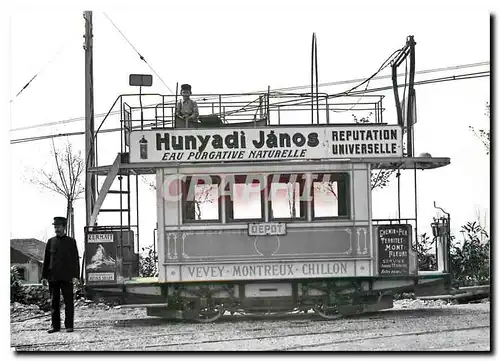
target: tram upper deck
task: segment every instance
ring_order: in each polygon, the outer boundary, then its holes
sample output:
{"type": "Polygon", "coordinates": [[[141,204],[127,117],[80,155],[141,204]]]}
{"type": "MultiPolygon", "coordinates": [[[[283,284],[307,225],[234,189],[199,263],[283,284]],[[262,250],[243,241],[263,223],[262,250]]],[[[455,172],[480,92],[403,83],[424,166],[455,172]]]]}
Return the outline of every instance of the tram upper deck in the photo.
{"type": "Polygon", "coordinates": [[[382,123],[384,109],[382,102],[384,95],[365,95],[361,97],[345,96],[334,96],[326,94],[315,95],[270,92],[266,93],[212,94],[193,95],[191,99],[196,101],[199,111],[199,118],[195,125],[176,121],[175,107],[183,98],[173,95],[147,94],[139,96],[135,94],[120,95],[118,99],[122,105],[122,118],[129,130],[159,128],[184,128],[188,127],[205,128],[250,127],[290,125],[309,125],[353,123],[353,119],[363,122],[382,123]]]}
{"type": "MultiPolygon", "coordinates": [[[[383,95],[344,96],[323,94],[292,94],[268,92],[264,93],[225,94],[208,94],[194,95],[190,98],[195,100],[199,110],[199,118],[194,122],[176,118],[176,105],[183,98],[172,95],[150,94],[125,94],[118,97],[103,122],[112,114],[119,114],[121,153],[125,155],[121,160],[120,174],[128,174],[128,168],[143,174],[154,174],[156,169],[165,166],[184,164],[201,167],[208,163],[230,164],[236,161],[241,165],[262,162],[272,164],[277,162],[305,160],[326,163],[333,162],[372,163],[372,168],[427,169],[439,167],[449,164],[449,158],[409,157],[405,154],[405,126],[384,122],[383,95]],[[149,149],[149,153],[145,159],[146,154],[141,154],[141,150],[149,149]]],[[[104,175],[109,171],[111,165],[97,165],[89,170],[104,175]]]]}

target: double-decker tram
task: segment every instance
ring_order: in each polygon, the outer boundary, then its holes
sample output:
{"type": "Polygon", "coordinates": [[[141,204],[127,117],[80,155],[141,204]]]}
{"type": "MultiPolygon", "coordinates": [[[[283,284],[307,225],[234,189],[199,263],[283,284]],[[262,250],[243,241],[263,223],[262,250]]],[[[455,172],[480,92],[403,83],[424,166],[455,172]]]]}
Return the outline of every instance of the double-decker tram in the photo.
{"type": "Polygon", "coordinates": [[[199,110],[199,118],[189,122],[176,116],[177,97],[158,94],[120,95],[112,108],[119,108],[121,149],[112,164],[96,164],[88,170],[96,177],[99,190],[90,225],[86,229],[85,286],[88,297],[114,297],[130,307],[145,307],[149,315],[212,322],[226,313],[313,312],[326,319],[393,307],[393,293],[406,291],[427,294],[442,292],[449,283],[448,246],[449,220],[442,219],[442,232],[438,234],[438,271],[420,272],[417,265],[417,218],[373,219],[372,214],[372,183],[378,173],[393,170],[399,174],[449,165],[449,158],[412,155],[407,139],[413,124],[396,122],[389,124],[383,121],[382,95],[366,95],[362,99],[321,94],[287,94],[270,92],[247,94],[202,94],[194,96],[199,110]],[[157,228],[156,249],[158,277],[139,277],[139,234],[150,233],[139,227],[140,196],[132,181],[138,182],[141,175],[155,176],[157,228]],[[113,211],[119,215],[119,222],[109,225],[96,222],[102,213],[113,211]],[[117,192],[120,202],[119,209],[104,209],[104,199],[117,192]],[[352,115],[370,111],[372,122],[352,122],[352,115]],[[133,209],[133,195],[138,206],[133,209]]]}

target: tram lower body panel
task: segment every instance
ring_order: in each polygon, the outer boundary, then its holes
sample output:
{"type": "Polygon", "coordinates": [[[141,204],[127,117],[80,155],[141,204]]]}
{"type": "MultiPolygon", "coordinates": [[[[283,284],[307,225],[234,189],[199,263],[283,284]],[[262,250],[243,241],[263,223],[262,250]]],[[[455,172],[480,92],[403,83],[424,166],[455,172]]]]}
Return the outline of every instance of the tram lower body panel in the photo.
{"type": "Polygon", "coordinates": [[[268,313],[312,310],[324,318],[331,318],[392,307],[392,292],[411,292],[423,287],[438,293],[437,289],[445,289],[447,274],[436,274],[420,277],[417,271],[417,257],[408,240],[400,247],[387,246],[384,242],[379,244],[372,241],[372,233],[379,231],[379,227],[356,226],[318,227],[290,228],[285,235],[273,236],[249,236],[247,229],[188,231],[165,230],[164,244],[159,249],[159,278],[116,278],[120,281],[116,285],[104,284],[87,287],[93,296],[117,297],[121,303],[145,306],[149,315],[172,318],[186,318],[204,321],[215,320],[225,313],[268,313]],[[406,262],[396,262],[387,269],[382,261],[389,259],[388,255],[406,262]],[[400,273],[393,275],[394,269],[400,273]]]}

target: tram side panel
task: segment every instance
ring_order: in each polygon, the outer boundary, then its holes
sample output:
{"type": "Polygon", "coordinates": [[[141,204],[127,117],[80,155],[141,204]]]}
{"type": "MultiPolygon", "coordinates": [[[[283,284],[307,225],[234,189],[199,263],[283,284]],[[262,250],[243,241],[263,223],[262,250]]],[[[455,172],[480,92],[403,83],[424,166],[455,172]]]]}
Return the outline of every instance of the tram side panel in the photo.
{"type": "MultiPolygon", "coordinates": [[[[182,199],[172,199],[164,196],[166,180],[170,176],[161,169],[157,172],[158,192],[158,226],[165,231],[159,233],[158,243],[159,257],[159,280],[169,282],[216,281],[320,278],[369,277],[374,275],[373,248],[373,239],[369,219],[369,172],[366,165],[349,166],[349,208],[350,218],[333,222],[288,222],[285,234],[266,236],[249,235],[249,224],[224,224],[182,225],[182,199]]],[[[169,184],[170,194],[177,192],[180,187],[179,183],[173,182],[177,185],[169,184]]]]}
{"type": "Polygon", "coordinates": [[[369,200],[370,194],[370,173],[367,164],[352,164],[351,177],[351,184],[349,193],[351,200],[351,217],[354,222],[366,224],[370,221],[370,204],[369,200]]]}
{"type": "Polygon", "coordinates": [[[276,279],[342,277],[370,276],[370,248],[369,239],[370,233],[368,227],[343,226],[335,227],[290,229],[286,235],[278,236],[249,236],[246,229],[203,231],[165,231],[165,246],[162,256],[166,261],[165,276],[168,282],[276,279]]]}

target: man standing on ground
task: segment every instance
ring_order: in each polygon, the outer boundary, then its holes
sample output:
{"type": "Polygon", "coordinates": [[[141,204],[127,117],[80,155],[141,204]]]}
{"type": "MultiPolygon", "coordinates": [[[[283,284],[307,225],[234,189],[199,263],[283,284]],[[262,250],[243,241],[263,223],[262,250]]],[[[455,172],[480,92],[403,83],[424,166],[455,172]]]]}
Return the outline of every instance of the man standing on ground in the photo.
{"type": "Polygon", "coordinates": [[[66,332],[73,332],[74,320],[73,287],[73,281],[78,282],[79,272],[79,258],[76,240],[66,235],[66,230],[67,220],[63,217],[54,217],[54,225],[56,236],[48,240],[45,250],[44,260],[42,274],[42,281],[45,285],[48,281],[51,300],[51,310],[52,328],[47,332],[51,333],[60,331],[60,292],[62,292],[65,305],[65,319],[64,321],[66,332]]]}

